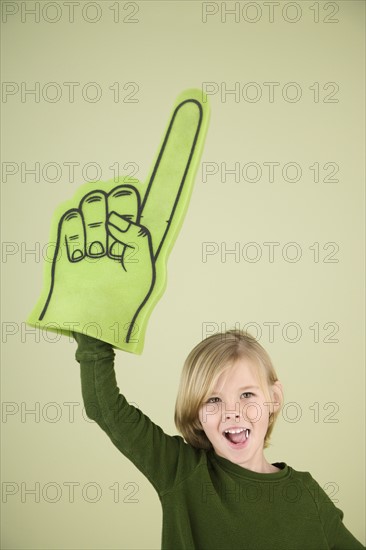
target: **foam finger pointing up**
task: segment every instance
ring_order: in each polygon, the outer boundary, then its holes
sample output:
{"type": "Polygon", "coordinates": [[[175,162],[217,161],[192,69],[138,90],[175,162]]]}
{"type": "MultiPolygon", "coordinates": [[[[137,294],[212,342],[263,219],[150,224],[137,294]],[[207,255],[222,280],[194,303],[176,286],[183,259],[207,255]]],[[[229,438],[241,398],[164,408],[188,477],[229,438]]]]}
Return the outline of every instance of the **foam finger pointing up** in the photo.
{"type": "Polygon", "coordinates": [[[142,211],[141,219],[143,224],[148,227],[152,236],[153,248],[155,260],[163,249],[169,249],[181,225],[189,200],[195,175],[202,150],[208,123],[209,110],[208,104],[202,102],[202,93],[197,90],[188,90],[179,97],[151,173],[147,190],[141,207],[142,211]]]}

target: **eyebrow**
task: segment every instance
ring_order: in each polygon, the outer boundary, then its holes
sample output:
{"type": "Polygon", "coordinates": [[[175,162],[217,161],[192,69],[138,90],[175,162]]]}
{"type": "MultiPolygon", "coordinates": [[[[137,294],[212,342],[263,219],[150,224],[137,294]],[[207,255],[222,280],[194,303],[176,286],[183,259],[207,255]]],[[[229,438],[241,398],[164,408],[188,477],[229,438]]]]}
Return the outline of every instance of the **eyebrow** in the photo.
{"type": "MultiPolygon", "coordinates": [[[[240,386],[239,391],[242,391],[252,389],[260,389],[259,386],[255,386],[251,385],[253,386],[249,386],[241,387],[240,386]]],[[[210,393],[214,393],[220,395],[221,393],[221,392],[214,390],[210,393]]]]}

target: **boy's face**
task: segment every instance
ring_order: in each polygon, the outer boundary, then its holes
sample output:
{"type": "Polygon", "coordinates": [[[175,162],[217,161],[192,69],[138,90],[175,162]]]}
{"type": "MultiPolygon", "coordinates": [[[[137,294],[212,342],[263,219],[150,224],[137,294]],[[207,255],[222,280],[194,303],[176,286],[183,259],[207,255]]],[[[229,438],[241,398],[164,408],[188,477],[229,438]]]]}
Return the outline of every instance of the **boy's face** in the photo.
{"type": "MultiPolygon", "coordinates": [[[[247,469],[264,473],[274,471],[274,467],[265,460],[263,452],[264,440],[269,424],[269,413],[277,409],[280,404],[275,405],[269,401],[261,387],[254,363],[248,358],[242,357],[235,362],[232,368],[220,375],[212,393],[201,407],[199,413],[199,418],[203,429],[217,454],[247,469]]],[[[270,390],[270,401],[279,401],[279,394],[281,390],[281,386],[278,381],[270,390]]]]}

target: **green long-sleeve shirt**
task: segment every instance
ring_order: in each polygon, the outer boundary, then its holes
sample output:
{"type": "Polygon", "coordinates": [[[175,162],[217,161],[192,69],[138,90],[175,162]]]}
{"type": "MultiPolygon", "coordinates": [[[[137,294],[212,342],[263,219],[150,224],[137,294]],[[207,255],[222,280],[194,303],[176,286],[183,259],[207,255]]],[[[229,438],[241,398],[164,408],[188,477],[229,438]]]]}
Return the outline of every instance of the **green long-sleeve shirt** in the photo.
{"type": "Polygon", "coordinates": [[[360,550],[364,548],[347,529],[342,521],[343,512],[337,508],[309,473],[296,471],[284,463],[275,463],[280,471],[268,474],[257,473],[243,468],[218,455],[214,452],[196,449],[186,443],[182,437],[168,435],[137,408],[129,404],[123,395],[119,393],[114,370],[114,350],[109,344],[75,333],[78,344],[76,359],[80,364],[83,399],[87,415],[98,423],[118,449],[145,475],[155,488],[161,502],[163,514],[162,550],[360,550]]]}

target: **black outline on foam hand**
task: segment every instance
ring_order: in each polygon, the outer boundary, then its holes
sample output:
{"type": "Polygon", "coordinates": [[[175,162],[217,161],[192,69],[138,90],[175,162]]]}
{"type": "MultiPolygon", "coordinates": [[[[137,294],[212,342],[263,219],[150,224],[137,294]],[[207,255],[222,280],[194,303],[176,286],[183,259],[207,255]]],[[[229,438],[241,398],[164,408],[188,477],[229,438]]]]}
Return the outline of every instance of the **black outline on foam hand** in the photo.
{"type": "MultiPolygon", "coordinates": [[[[180,103],[174,111],[160,151],[152,173],[142,204],[140,205],[140,196],[136,188],[126,185],[118,186],[132,189],[137,193],[138,205],[137,224],[144,217],[143,213],[151,190],[156,178],[159,186],[158,170],[166,148],[177,113],[181,107],[187,103],[195,103],[199,110],[199,118],[191,149],[173,206],[172,207],[167,220],[165,220],[166,228],[156,251],[154,253],[150,235],[148,235],[149,241],[149,248],[152,261],[153,273],[150,289],[142,302],[138,307],[130,323],[129,329],[126,338],[127,344],[130,339],[134,324],[141,310],[149,299],[155,284],[156,276],[155,267],[155,263],[161,251],[168,233],[172,221],[182,192],[195,150],[202,123],[203,111],[201,103],[194,99],[187,99],[180,103]]],[[[75,209],[70,209],[61,218],[58,225],[57,240],[51,272],[51,281],[50,290],[46,301],[38,320],[42,320],[47,311],[53,292],[55,281],[55,269],[60,246],[62,222],[72,213],[77,215],[75,209]]],[[[92,191],[86,194],[82,199],[80,203],[84,201],[88,195],[98,192],[102,193],[107,197],[117,189],[115,188],[108,194],[102,190],[98,189],[92,191]]],[[[68,247],[67,246],[69,261],[74,262],[80,261],[85,257],[83,256],[78,259],[70,258],[68,247]]],[[[116,258],[110,254],[107,246],[107,255],[114,259],[116,258]]],[[[143,226],[141,230],[147,230],[143,226]]],[[[165,193],[162,192],[162,198],[165,193]]],[[[125,219],[128,220],[128,215],[125,219]]]]}

